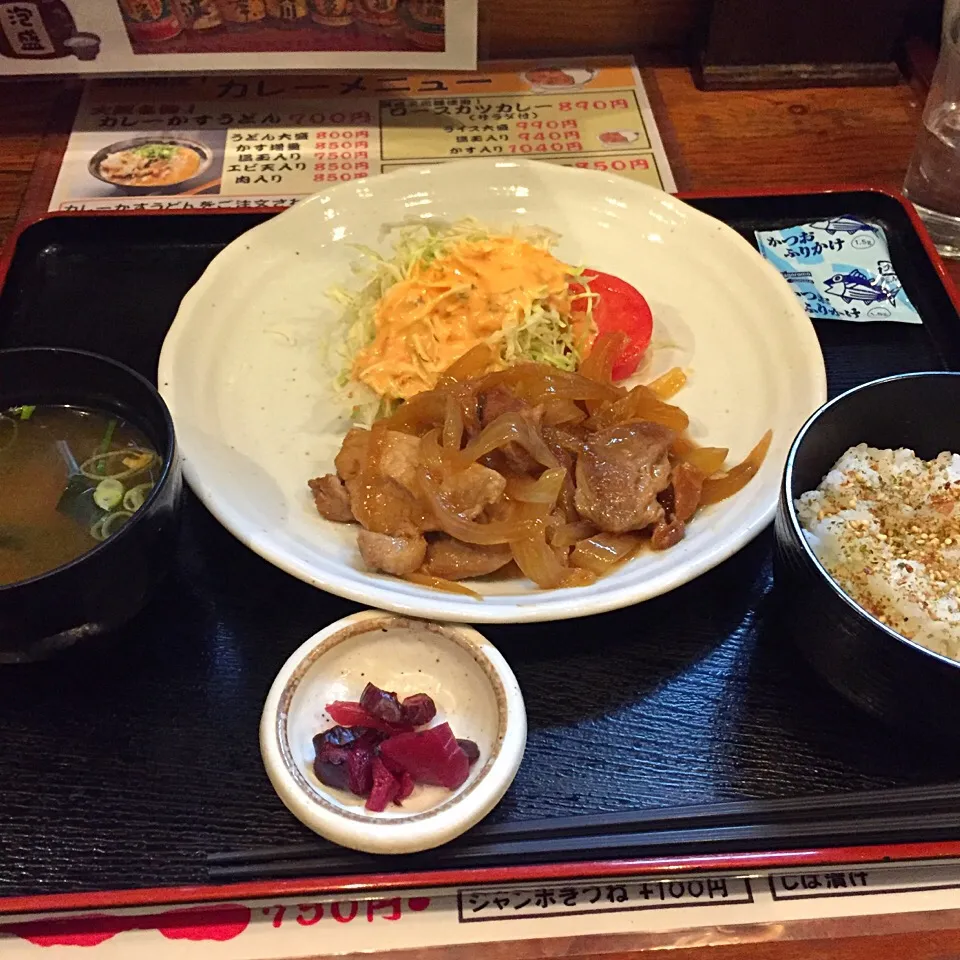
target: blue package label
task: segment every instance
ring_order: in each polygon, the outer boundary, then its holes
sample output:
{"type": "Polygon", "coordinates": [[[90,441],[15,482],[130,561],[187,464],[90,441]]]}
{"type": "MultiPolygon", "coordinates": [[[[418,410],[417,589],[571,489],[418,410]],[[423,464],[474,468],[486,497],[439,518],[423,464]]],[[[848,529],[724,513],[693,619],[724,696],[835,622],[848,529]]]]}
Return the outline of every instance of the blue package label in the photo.
{"type": "Polygon", "coordinates": [[[755,233],[760,253],[782,274],[803,304],[806,312],[811,318],[856,321],[890,321],[917,324],[922,322],[917,310],[909,300],[893,267],[885,234],[880,226],[848,215],[801,225],[755,233]]]}

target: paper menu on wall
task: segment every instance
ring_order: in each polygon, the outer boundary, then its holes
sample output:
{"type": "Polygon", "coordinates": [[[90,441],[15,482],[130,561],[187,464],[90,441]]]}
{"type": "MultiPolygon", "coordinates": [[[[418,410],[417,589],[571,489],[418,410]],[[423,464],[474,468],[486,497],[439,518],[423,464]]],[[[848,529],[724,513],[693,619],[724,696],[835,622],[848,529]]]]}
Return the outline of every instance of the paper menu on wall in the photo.
{"type": "Polygon", "coordinates": [[[81,74],[92,75],[230,71],[285,71],[327,69],[471,69],[477,62],[477,0],[0,0],[0,76],[81,74]]]}
{"type": "Polygon", "coordinates": [[[475,158],[531,158],[562,165],[616,173],[670,191],[676,186],[639,73],[629,58],[542,63],[503,62],[472,73],[378,73],[157,78],[94,81],[87,85],[49,206],[54,210],[127,209],[151,211],[289,205],[301,197],[336,184],[408,166],[475,158]]]}

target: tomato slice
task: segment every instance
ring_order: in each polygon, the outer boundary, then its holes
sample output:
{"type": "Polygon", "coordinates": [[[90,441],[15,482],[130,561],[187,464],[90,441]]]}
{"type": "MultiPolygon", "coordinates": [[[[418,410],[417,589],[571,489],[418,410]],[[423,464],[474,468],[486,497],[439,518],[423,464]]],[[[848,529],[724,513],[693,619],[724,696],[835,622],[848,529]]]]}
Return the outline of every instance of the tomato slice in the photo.
{"type": "MultiPolygon", "coordinates": [[[[645,299],[634,287],[617,277],[594,270],[586,270],[591,292],[600,295],[594,300],[593,317],[598,334],[617,331],[627,334],[628,340],[613,366],[612,375],[615,381],[623,380],[635,372],[652,338],[653,320],[651,311],[645,299]]],[[[570,283],[570,290],[574,295],[586,292],[584,286],[577,283],[570,283]]]]}

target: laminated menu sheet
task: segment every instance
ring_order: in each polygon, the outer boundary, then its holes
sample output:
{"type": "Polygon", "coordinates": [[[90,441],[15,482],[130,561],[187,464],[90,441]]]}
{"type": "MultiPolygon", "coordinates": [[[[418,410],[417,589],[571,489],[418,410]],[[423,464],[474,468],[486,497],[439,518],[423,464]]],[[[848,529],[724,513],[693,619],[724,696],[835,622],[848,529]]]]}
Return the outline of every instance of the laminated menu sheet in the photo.
{"type": "Polygon", "coordinates": [[[337,184],[409,166],[475,158],[528,159],[614,173],[670,191],[676,187],[640,74],[630,58],[490,63],[471,73],[376,73],[189,77],[90,81],[84,93],[49,204],[50,210],[192,210],[289,206],[301,197],[337,184]]]}
{"type": "MultiPolygon", "coordinates": [[[[421,889],[402,889],[372,893],[226,900],[214,903],[0,917],[0,949],[8,960],[75,958],[79,946],[84,957],[150,960],[217,957],[226,960],[271,960],[406,950],[428,958],[431,948],[514,942],[517,956],[532,956],[520,947],[521,942],[632,935],[647,947],[682,947],[765,941],[772,953],[773,940],[802,939],[803,922],[819,921],[810,937],[830,935],[824,921],[886,915],[888,931],[891,917],[960,909],[960,860],[806,866],[755,871],[634,875],[421,889]]],[[[560,956],[542,945],[535,948],[537,956],[560,956]]],[[[581,951],[589,952],[589,940],[578,940],[581,951]]]]}

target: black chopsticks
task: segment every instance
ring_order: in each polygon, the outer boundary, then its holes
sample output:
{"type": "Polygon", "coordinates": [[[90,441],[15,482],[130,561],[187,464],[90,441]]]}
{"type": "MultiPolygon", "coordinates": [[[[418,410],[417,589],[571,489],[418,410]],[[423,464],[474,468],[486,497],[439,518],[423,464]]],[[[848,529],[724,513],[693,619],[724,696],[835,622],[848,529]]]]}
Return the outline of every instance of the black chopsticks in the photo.
{"type": "Polygon", "coordinates": [[[379,857],[351,852],[321,839],[298,844],[210,854],[206,859],[210,879],[220,882],[261,877],[295,877],[350,873],[461,868],[585,860],[629,858],[797,848],[802,846],[889,843],[891,838],[929,841],[960,838],[960,785],[856,792],[849,796],[753,801],[571,817],[502,824],[483,824],[444,847],[421,854],[398,857],[379,857]]]}

